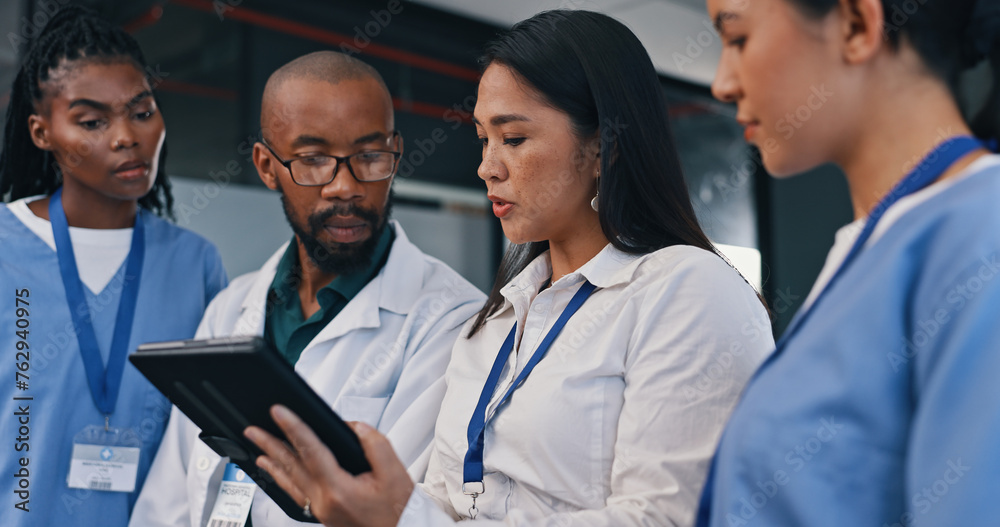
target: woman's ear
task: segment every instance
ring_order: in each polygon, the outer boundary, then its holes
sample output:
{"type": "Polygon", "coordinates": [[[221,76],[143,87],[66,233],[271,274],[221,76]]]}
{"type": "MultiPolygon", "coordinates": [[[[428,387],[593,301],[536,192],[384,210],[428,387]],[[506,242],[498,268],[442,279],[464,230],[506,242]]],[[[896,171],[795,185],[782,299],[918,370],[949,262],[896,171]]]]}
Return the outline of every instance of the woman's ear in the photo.
{"type": "Polygon", "coordinates": [[[31,114],[28,120],[29,134],[36,147],[42,150],[51,151],[52,147],[48,137],[48,133],[49,125],[47,119],[37,114],[31,114]]]}
{"type": "Polygon", "coordinates": [[[600,157],[602,147],[602,143],[604,140],[602,133],[602,129],[598,128],[588,144],[588,154],[596,158],[600,157]]]}
{"type": "Polygon", "coordinates": [[[859,64],[871,60],[883,47],[888,42],[885,27],[884,9],[881,0],[840,0],[839,7],[841,18],[840,32],[843,42],[843,58],[847,64],[859,64]]]}
{"type": "Polygon", "coordinates": [[[593,137],[588,140],[587,141],[584,147],[584,156],[587,161],[595,163],[599,170],[602,145],[601,129],[598,129],[593,137]]]}

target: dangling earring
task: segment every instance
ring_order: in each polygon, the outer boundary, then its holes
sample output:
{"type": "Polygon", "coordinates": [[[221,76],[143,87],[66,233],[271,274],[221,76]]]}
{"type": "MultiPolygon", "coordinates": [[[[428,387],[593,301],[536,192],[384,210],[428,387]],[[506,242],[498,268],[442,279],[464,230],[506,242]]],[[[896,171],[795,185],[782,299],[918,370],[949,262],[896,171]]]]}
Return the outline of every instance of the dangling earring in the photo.
{"type": "Polygon", "coordinates": [[[597,177],[597,183],[598,191],[592,199],[590,203],[592,209],[596,212],[598,212],[599,206],[598,208],[599,194],[599,182],[600,172],[598,168],[597,177]]]}

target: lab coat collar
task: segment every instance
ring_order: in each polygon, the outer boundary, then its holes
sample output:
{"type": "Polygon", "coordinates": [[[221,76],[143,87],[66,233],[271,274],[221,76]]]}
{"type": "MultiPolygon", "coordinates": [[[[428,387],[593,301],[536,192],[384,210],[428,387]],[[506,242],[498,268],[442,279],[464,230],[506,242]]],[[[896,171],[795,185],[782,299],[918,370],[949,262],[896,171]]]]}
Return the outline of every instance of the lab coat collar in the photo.
{"type": "MultiPolygon", "coordinates": [[[[380,271],[351,301],[313,340],[307,348],[319,342],[341,336],[352,330],[363,328],[376,328],[380,326],[379,310],[384,309],[402,315],[408,314],[419,298],[422,286],[422,270],[416,264],[424,259],[423,253],[409,241],[402,228],[395,220],[390,220],[390,227],[394,229],[395,235],[386,263],[380,271]]],[[[274,279],[278,265],[290,241],[284,244],[267,260],[258,273],[241,306],[241,317],[236,326],[241,334],[263,335],[264,313],[268,291],[274,279]]]]}
{"type": "Polygon", "coordinates": [[[238,336],[263,336],[264,328],[264,321],[268,291],[276,273],[277,267],[290,242],[284,243],[264,264],[254,277],[253,282],[243,300],[240,310],[240,315],[233,329],[233,335],[238,336]]]}
{"type": "MultiPolygon", "coordinates": [[[[553,289],[574,287],[585,279],[599,288],[607,288],[631,281],[639,264],[650,254],[630,254],[619,250],[609,243],[596,255],[577,270],[564,276],[551,285],[553,289]]],[[[537,257],[519,274],[501,289],[501,294],[505,299],[504,305],[492,315],[488,319],[499,315],[511,307],[514,297],[526,294],[534,296],[552,275],[549,250],[537,257]]]]}

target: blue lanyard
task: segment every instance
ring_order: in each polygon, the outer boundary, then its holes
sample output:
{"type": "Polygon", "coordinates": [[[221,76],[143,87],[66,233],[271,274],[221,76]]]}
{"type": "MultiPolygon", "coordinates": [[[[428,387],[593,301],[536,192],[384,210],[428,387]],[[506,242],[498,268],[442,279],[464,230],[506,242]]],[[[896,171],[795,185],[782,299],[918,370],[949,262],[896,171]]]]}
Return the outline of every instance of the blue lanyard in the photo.
{"type": "MultiPolygon", "coordinates": [[[[478,484],[478,492],[465,492],[469,494],[482,494],[484,442],[485,429],[487,423],[485,415],[488,404],[497,387],[502,369],[513,349],[517,324],[515,323],[498,353],[468,427],[468,438],[469,448],[465,457],[464,468],[464,482],[468,484],[478,484]]],[[[498,404],[493,416],[527,377],[547,352],[572,315],[578,310],[597,287],[585,280],[518,376],[498,404]]]]}
{"type": "Polygon", "coordinates": [[[65,214],[62,204],[60,187],[50,198],[49,215],[53,231],[61,275],[89,385],[96,407],[106,416],[105,427],[108,418],[114,411],[123,376],[136,306],[145,248],[143,223],[141,209],[137,211],[132,236],[131,248],[127,259],[124,283],[119,303],[107,367],[104,366],[92,322],[92,318],[79,275],[65,214]]]}
{"type": "Polygon", "coordinates": [[[957,161],[977,149],[984,148],[984,143],[970,136],[957,136],[943,142],[930,153],[899,183],[882,199],[870,214],[858,238],[840,266],[808,309],[795,319],[779,341],[774,352],[768,362],[786,348],[788,343],[814,311],[820,301],[832,287],[861,252],[884,214],[889,208],[901,199],[925,188],[935,181],[957,161]]]}
{"type": "MultiPolygon", "coordinates": [[[[943,142],[930,153],[899,183],[881,200],[869,216],[858,238],[837,270],[809,308],[795,317],[787,330],[777,344],[775,350],[754,375],[750,383],[787,348],[789,342],[805,324],[820,302],[861,252],[884,214],[891,206],[901,199],[925,188],[935,181],[957,161],[977,149],[984,148],[986,144],[970,136],[957,136],[943,142]]],[[[711,463],[707,480],[700,501],[700,506],[696,526],[707,526],[709,521],[712,490],[718,453],[718,449],[711,463]]]]}

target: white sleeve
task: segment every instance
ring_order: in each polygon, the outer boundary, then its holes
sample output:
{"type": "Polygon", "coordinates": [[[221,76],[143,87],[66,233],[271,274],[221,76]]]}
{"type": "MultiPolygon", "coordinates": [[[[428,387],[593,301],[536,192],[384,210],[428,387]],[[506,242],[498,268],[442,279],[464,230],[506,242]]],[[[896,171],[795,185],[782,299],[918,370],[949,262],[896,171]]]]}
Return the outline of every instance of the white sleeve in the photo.
{"type": "Polygon", "coordinates": [[[407,505],[407,509],[416,507],[420,504],[412,502],[415,500],[425,499],[431,501],[430,505],[437,505],[431,509],[439,509],[444,512],[450,517],[455,519],[459,518],[457,514],[448,498],[446,483],[441,464],[440,451],[433,447],[425,480],[417,485],[415,493],[420,490],[421,494],[417,499],[412,496],[410,501],[407,505]]]}

